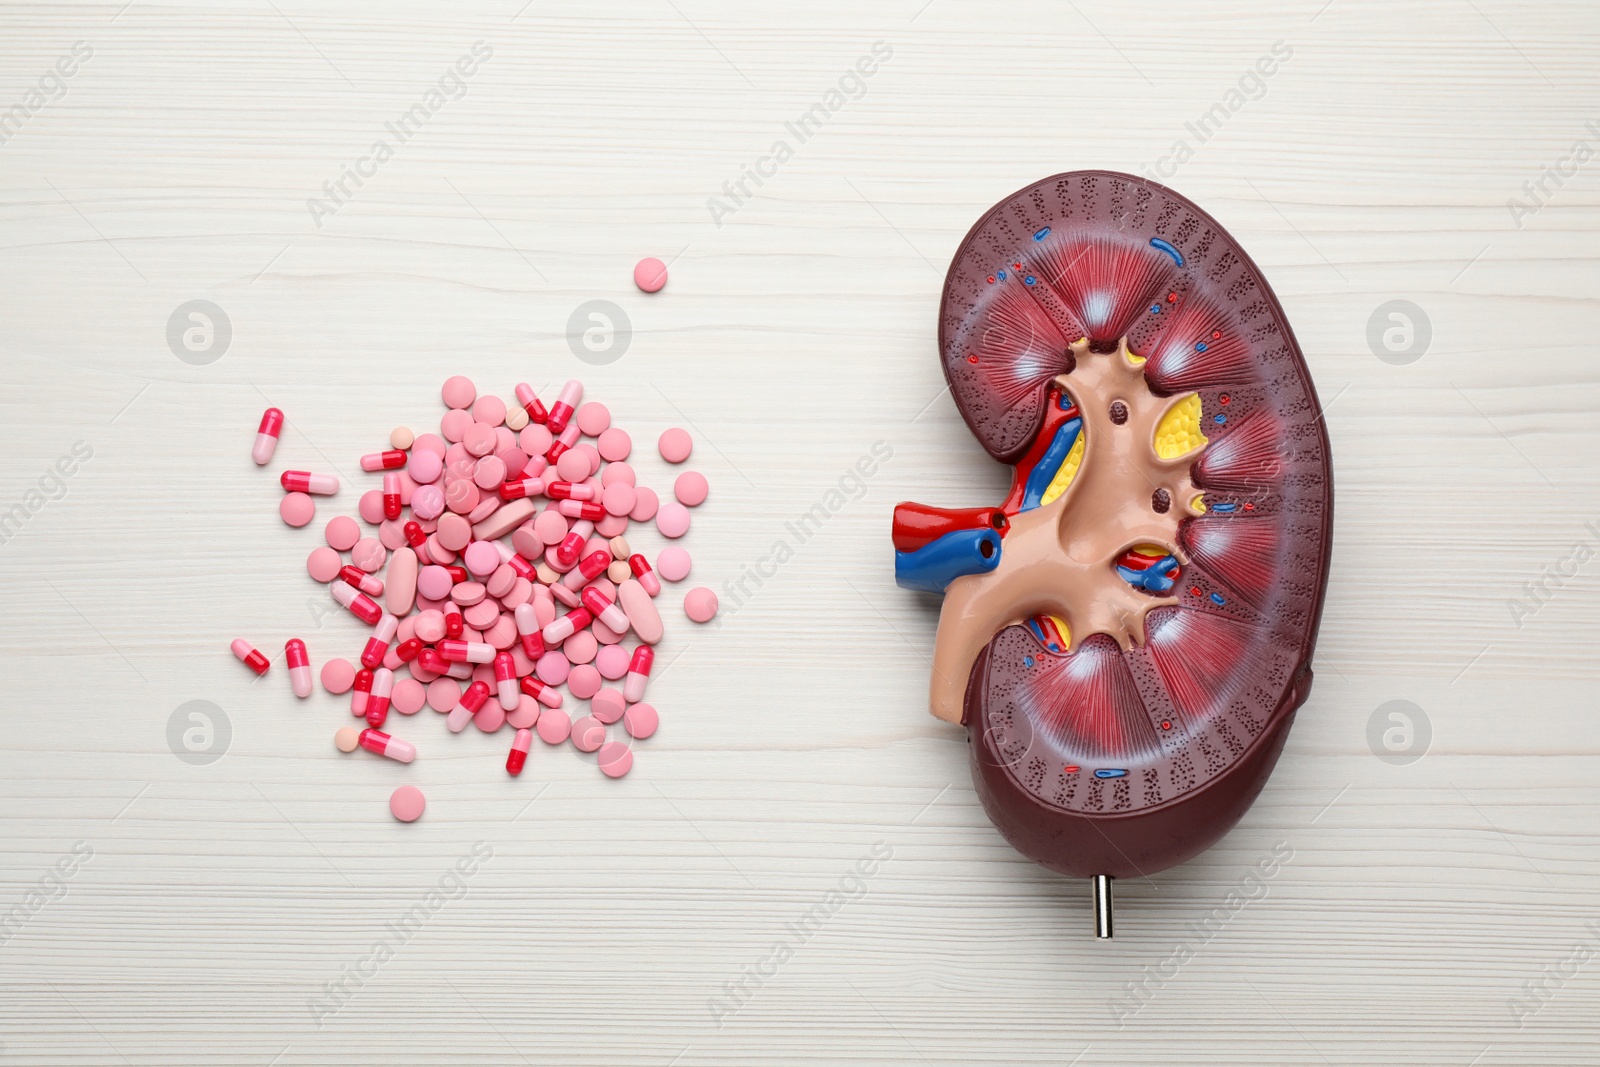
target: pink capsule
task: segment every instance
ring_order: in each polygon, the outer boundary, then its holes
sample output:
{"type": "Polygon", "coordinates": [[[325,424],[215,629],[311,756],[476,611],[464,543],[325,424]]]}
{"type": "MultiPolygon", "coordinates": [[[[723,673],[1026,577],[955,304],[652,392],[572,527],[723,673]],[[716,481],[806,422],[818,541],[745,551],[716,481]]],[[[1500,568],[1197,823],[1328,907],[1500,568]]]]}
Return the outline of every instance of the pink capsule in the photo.
{"type": "Polygon", "coordinates": [[[393,449],[375,453],[364,454],[360,460],[361,467],[364,471],[373,472],[400,469],[408,464],[408,455],[404,450],[393,449]]]}
{"type": "Polygon", "coordinates": [[[497,695],[502,706],[514,710],[520,701],[516,675],[516,666],[514,658],[510,652],[502,651],[495,655],[493,663],[497,687],[497,695]]]}
{"type": "Polygon", "coordinates": [[[416,749],[411,743],[391,736],[376,729],[370,728],[362,731],[359,737],[359,742],[362,748],[406,764],[413,761],[416,755],[416,749]]]}
{"type": "Polygon", "coordinates": [[[513,572],[519,577],[532,581],[536,581],[536,566],[507,546],[500,540],[490,542],[496,550],[502,562],[511,567],[513,572]]]}
{"type": "Polygon", "coordinates": [[[532,603],[528,602],[517,606],[513,613],[516,628],[519,635],[524,653],[531,660],[537,660],[546,650],[538,627],[536,611],[532,603]]]}
{"type": "Polygon", "coordinates": [[[353,565],[346,565],[341,568],[338,576],[339,580],[352,586],[369,595],[374,597],[382,595],[384,591],[384,585],[381,580],[353,565]]]}
{"type": "Polygon", "coordinates": [[[364,668],[357,671],[351,692],[351,710],[354,717],[364,717],[374,677],[373,672],[364,668]]]}
{"type": "Polygon", "coordinates": [[[271,406],[264,412],[258,427],[258,432],[252,451],[252,458],[257,465],[263,465],[269,462],[273,456],[284,422],[284,416],[280,409],[271,406]]]}
{"type": "Polygon", "coordinates": [[[400,662],[408,664],[417,659],[424,646],[420,639],[413,637],[396,646],[395,653],[400,662]]]}
{"type": "Polygon", "coordinates": [[[452,732],[460,732],[487,701],[491,690],[485,681],[477,680],[472,683],[462,695],[456,706],[447,717],[447,728],[452,732]]]}
{"type": "Polygon", "coordinates": [[[496,649],[488,643],[457,640],[442,640],[437,647],[442,658],[448,662],[491,663],[496,658],[496,649]]]}
{"type": "Polygon", "coordinates": [[[460,638],[464,630],[464,622],[460,607],[451,600],[444,604],[443,611],[447,637],[453,639],[460,638]]]}
{"type": "Polygon", "coordinates": [[[602,504],[591,501],[582,501],[569,499],[560,501],[557,506],[559,512],[567,517],[592,521],[597,521],[605,517],[606,513],[602,504]]]}
{"type": "Polygon", "coordinates": [[[577,562],[585,542],[587,535],[573,529],[555,548],[555,557],[558,565],[565,568],[573,566],[577,562]]]}
{"type": "Polygon", "coordinates": [[[393,520],[398,519],[401,513],[402,503],[402,496],[400,478],[398,473],[391,471],[383,475],[382,501],[383,513],[386,519],[393,520]]]}
{"type": "Polygon", "coordinates": [[[612,630],[620,634],[626,632],[629,626],[628,618],[625,612],[602,594],[598,589],[587,588],[582,591],[581,599],[585,609],[595,618],[612,630]]]}
{"type": "Polygon", "coordinates": [[[230,645],[232,653],[258,676],[263,675],[268,672],[270,665],[268,659],[248,642],[241,638],[233,640],[230,645]]]}
{"type": "Polygon", "coordinates": [[[502,500],[507,502],[518,499],[537,496],[543,493],[544,489],[542,480],[535,476],[513,481],[506,481],[499,486],[498,493],[502,500]]]}
{"type": "Polygon", "coordinates": [[[547,422],[548,428],[552,434],[561,434],[568,428],[568,424],[583,394],[583,384],[576,380],[569,380],[562,389],[555,404],[549,410],[547,422]]]}
{"type": "Polygon", "coordinates": [[[580,607],[552,621],[542,632],[542,637],[547,647],[553,647],[560,644],[573,634],[588,627],[595,616],[586,608],[580,607]]]}
{"type": "Polygon", "coordinates": [[[394,678],[393,672],[387,669],[380,668],[374,671],[371,691],[367,704],[365,716],[369,726],[373,728],[381,727],[386,720],[393,688],[394,678]]]}
{"type": "Polygon", "coordinates": [[[646,557],[641,554],[635,554],[629,557],[628,562],[631,571],[640,584],[651,597],[657,596],[662,588],[659,579],[655,574],[646,557]]]}
{"type": "Polygon", "coordinates": [[[517,400],[527,414],[531,422],[539,424],[546,424],[548,417],[548,412],[531,387],[526,383],[518,383],[513,390],[517,400]]]}
{"type": "Polygon", "coordinates": [[[562,694],[555,688],[530,675],[523,677],[520,681],[520,687],[522,691],[547,707],[552,708],[561,708],[563,701],[562,694]]]}
{"type": "Polygon", "coordinates": [[[594,487],[584,482],[555,481],[544,487],[546,497],[557,500],[591,500],[595,498],[596,494],[594,487]]]}
{"type": "Polygon", "coordinates": [[[426,550],[427,536],[418,522],[414,520],[410,520],[403,525],[403,535],[409,545],[414,551],[421,566],[431,565],[431,559],[426,550]]]}
{"type": "Polygon", "coordinates": [[[337,581],[329,584],[332,597],[368,625],[375,625],[383,615],[383,611],[373,599],[345,582],[337,581]]]}
{"type": "Polygon", "coordinates": [[[605,572],[612,560],[610,553],[604,550],[597,550],[581,560],[574,569],[563,576],[561,584],[572,590],[577,590],[601,574],[605,572]]]}
{"type": "Polygon", "coordinates": [[[433,646],[423,646],[419,651],[415,661],[423,670],[438,674],[444,674],[448,669],[450,664],[444,660],[433,646]]]}
{"type": "Polygon", "coordinates": [[[292,492],[300,492],[318,495],[332,495],[338,493],[339,481],[336,476],[302,471],[285,471],[280,477],[280,483],[284,490],[292,492]]]}
{"type": "Polygon", "coordinates": [[[643,700],[650,672],[653,665],[654,655],[653,649],[648,645],[640,645],[633,653],[624,685],[624,698],[630,703],[637,703],[643,700]]]}
{"type": "Polygon", "coordinates": [[[312,674],[305,643],[297,638],[290,638],[285,645],[285,650],[292,690],[297,697],[303,699],[310,696],[312,689],[312,674]]]}
{"type": "Polygon", "coordinates": [[[575,423],[567,426],[553,442],[544,455],[544,459],[551,465],[555,465],[562,455],[576,445],[581,432],[575,423]]]}
{"type": "Polygon", "coordinates": [[[360,662],[366,667],[375,670],[381,666],[397,631],[399,620],[393,615],[385,613],[378,621],[360,657],[360,662]]]}
{"type": "Polygon", "coordinates": [[[528,729],[524,728],[517,730],[511,747],[507,757],[506,768],[508,774],[514,777],[519,776],[524,768],[531,744],[532,732],[528,729]]]}
{"type": "Polygon", "coordinates": [[[459,585],[469,580],[470,576],[468,572],[464,567],[457,565],[442,565],[441,567],[450,577],[453,585],[459,585]]]}

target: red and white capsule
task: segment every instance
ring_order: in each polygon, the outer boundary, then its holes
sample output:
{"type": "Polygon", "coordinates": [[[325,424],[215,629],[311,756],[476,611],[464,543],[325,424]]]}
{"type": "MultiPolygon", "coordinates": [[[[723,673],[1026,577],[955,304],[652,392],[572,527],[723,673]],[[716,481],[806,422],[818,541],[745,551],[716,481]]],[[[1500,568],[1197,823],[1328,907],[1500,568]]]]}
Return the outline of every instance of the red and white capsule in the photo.
{"type": "Polygon", "coordinates": [[[410,663],[417,659],[423,648],[423,641],[413,636],[395,647],[395,654],[401,663],[410,663]]]}
{"type": "Polygon", "coordinates": [[[489,541],[495,548],[502,562],[511,567],[514,573],[519,577],[532,581],[536,581],[536,567],[526,559],[499,540],[489,541]]]}
{"type": "Polygon", "coordinates": [[[513,615],[516,628],[519,635],[524,653],[531,660],[535,660],[546,652],[537,620],[537,614],[532,603],[523,603],[515,608],[513,615]]]}
{"type": "Polygon", "coordinates": [[[365,716],[369,726],[375,728],[381,727],[387,719],[394,682],[393,672],[387,669],[379,668],[373,672],[372,688],[367,704],[365,716]]]}
{"type": "Polygon", "coordinates": [[[284,471],[280,477],[280,483],[284,490],[292,492],[300,492],[317,495],[332,495],[338,493],[339,481],[335,475],[300,471],[284,471]]]}
{"type": "Polygon", "coordinates": [[[520,700],[516,674],[516,666],[514,658],[509,651],[501,651],[496,654],[493,665],[497,686],[496,694],[503,707],[514,711],[520,700]]]}
{"type": "Polygon", "coordinates": [[[347,564],[341,568],[338,576],[339,580],[352,586],[369,595],[374,597],[383,595],[384,585],[381,580],[353,565],[347,564]]]}
{"type": "Polygon", "coordinates": [[[654,572],[645,556],[641,554],[633,554],[628,559],[628,564],[632,573],[639,583],[651,597],[657,596],[661,589],[660,580],[654,572]]]}
{"type": "Polygon", "coordinates": [[[596,490],[586,482],[571,482],[558,480],[546,485],[544,491],[546,496],[555,500],[593,500],[597,495],[596,490]]]}
{"type": "Polygon", "coordinates": [[[583,395],[583,384],[577,380],[569,380],[562,389],[555,404],[549,410],[547,424],[551,433],[559,435],[565,431],[574,412],[583,395]]]}
{"type": "Polygon", "coordinates": [[[627,614],[598,590],[593,588],[585,588],[580,595],[585,609],[608,628],[620,634],[625,633],[630,626],[627,614]]]}
{"type": "Polygon", "coordinates": [[[545,491],[541,477],[531,476],[517,480],[509,480],[501,484],[498,489],[498,493],[502,500],[507,502],[518,499],[539,496],[545,491]]]}
{"type": "Polygon", "coordinates": [[[529,675],[522,678],[519,684],[522,691],[547,707],[554,709],[561,707],[563,702],[562,693],[533,676],[529,675]]]}
{"type": "Polygon", "coordinates": [[[637,703],[643,700],[654,658],[653,649],[648,645],[640,645],[634,650],[624,684],[624,699],[630,703],[637,703]]]}
{"type": "Polygon", "coordinates": [[[269,670],[270,664],[267,658],[246,640],[240,638],[232,641],[230,646],[232,653],[258,676],[263,675],[269,670]]]}
{"type": "Polygon", "coordinates": [[[604,550],[597,550],[578,562],[577,566],[562,577],[561,584],[567,588],[575,591],[580,589],[587,583],[605,572],[612,560],[610,553],[604,550]]]}
{"type": "Polygon", "coordinates": [[[362,730],[359,739],[359,744],[364,749],[397,761],[407,763],[413,761],[416,755],[416,747],[409,742],[399,739],[373,728],[362,730]]]}
{"type": "Polygon", "coordinates": [[[532,734],[529,729],[523,728],[517,730],[512,744],[507,756],[506,769],[509,775],[514,777],[519,775],[523,771],[531,744],[532,734]]]}
{"type": "Polygon", "coordinates": [[[351,711],[354,717],[363,717],[365,714],[374,678],[373,671],[363,668],[357,671],[351,692],[351,711]]]}
{"type": "Polygon", "coordinates": [[[569,568],[576,564],[585,542],[587,535],[573,529],[555,548],[554,554],[557,565],[564,568],[569,568]]]}
{"type": "Polygon", "coordinates": [[[292,690],[296,697],[303,699],[309,697],[312,691],[312,674],[306,644],[298,638],[290,638],[284,646],[292,690]]]}
{"type": "Polygon", "coordinates": [[[557,507],[560,514],[570,518],[587,520],[593,522],[604,518],[606,514],[604,506],[597,502],[569,499],[558,502],[557,507]]]}
{"type": "Polygon", "coordinates": [[[531,422],[539,424],[546,424],[548,417],[548,411],[529,385],[525,383],[518,383],[513,390],[517,400],[527,414],[531,422]]]}
{"type": "Polygon", "coordinates": [[[450,662],[464,662],[478,664],[492,663],[496,655],[496,649],[488,643],[446,639],[440,642],[437,647],[443,659],[450,662]]]}
{"type": "Polygon", "coordinates": [[[427,534],[416,520],[410,520],[403,525],[402,532],[408,544],[416,554],[419,564],[423,566],[431,565],[431,558],[426,550],[427,534]]]}
{"type": "Polygon", "coordinates": [[[580,434],[580,430],[576,424],[569,424],[556,438],[546,452],[543,457],[548,463],[553,465],[559,460],[560,456],[571,449],[577,444],[580,434]]]}
{"type": "Polygon", "coordinates": [[[573,634],[588,627],[595,616],[586,608],[580,607],[554,620],[542,630],[542,637],[548,648],[558,645],[573,634]]]}
{"type": "Polygon", "coordinates": [[[464,619],[459,606],[453,601],[447,601],[443,608],[447,638],[454,639],[459,639],[464,631],[464,619]]]}
{"type": "Polygon", "coordinates": [[[460,732],[486,702],[490,694],[489,685],[480,679],[472,683],[462,695],[455,708],[452,709],[447,717],[447,728],[452,732],[460,732]]]}
{"type": "Polygon", "coordinates": [[[252,452],[252,458],[257,465],[264,465],[270,461],[274,454],[284,422],[284,416],[280,409],[269,407],[264,413],[260,421],[252,452]]]}
{"type": "Polygon", "coordinates": [[[382,485],[382,507],[385,518],[392,520],[398,519],[401,513],[402,505],[402,494],[400,478],[398,473],[391,471],[384,474],[382,485]]]}
{"type": "Polygon", "coordinates": [[[360,460],[361,469],[370,472],[394,470],[407,466],[408,458],[406,451],[395,449],[363,455],[360,460]]]}
{"type": "Polygon", "coordinates": [[[398,629],[399,620],[391,614],[384,613],[377,623],[360,657],[360,661],[365,667],[375,670],[381,666],[398,629]]]}
{"type": "Polygon", "coordinates": [[[376,625],[383,614],[382,608],[369,596],[343,581],[330,582],[330,591],[333,598],[368,625],[376,625]]]}

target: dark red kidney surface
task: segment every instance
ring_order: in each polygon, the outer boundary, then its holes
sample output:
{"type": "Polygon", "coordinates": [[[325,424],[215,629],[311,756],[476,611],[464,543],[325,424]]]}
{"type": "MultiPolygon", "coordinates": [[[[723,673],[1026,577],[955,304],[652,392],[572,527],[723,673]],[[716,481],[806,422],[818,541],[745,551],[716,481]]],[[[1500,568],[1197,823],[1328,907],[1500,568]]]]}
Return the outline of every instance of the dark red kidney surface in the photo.
{"type": "Polygon", "coordinates": [[[1315,390],[1283,310],[1257,267],[1222,227],[1197,206],[1160,185],[1128,175],[1099,171],[1059,174],[1021,190],[992,209],[969,232],[949,269],[942,299],[939,341],[945,374],[966,423],[986,450],[1003,463],[1026,457],[1044,418],[1049,388],[1071,362],[1068,345],[1087,337],[1091,351],[1105,351],[1125,335],[1130,352],[1146,357],[1144,380],[1157,396],[1198,392],[1206,444],[1189,469],[1207,513],[1182,519],[1176,532],[1183,559],[1174,605],[1157,607],[1146,616],[1144,639],[1125,649],[1109,636],[1080,635],[1076,652],[1053,651],[1026,625],[1011,625],[994,636],[972,667],[964,704],[975,784],[990,817],[1016,849],[1048,868],[1074,876],[1143,876],[1190,858],[1224,835],[1254,800],[1278,758],[1294,714],[1312,686],[1311,659],[1327,574],[1332,511],[1329,447],[1315,390]]]}

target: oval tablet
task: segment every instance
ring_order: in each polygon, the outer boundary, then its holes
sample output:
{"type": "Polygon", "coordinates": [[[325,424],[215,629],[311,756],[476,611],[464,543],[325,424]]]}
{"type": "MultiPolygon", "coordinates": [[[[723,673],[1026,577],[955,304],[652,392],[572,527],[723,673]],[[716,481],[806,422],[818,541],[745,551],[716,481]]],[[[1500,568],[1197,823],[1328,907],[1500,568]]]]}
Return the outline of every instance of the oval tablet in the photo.
{"type": "Polygon", "coordinates": [[[628,579],[618,587],[618,600],[627,616],[634,631],[642,641],[651,645],[659,642],[663,633],[662,622],[653,600],[636,579],[628,579]]]}
{"type": "Polygon", "coordinates": [[[396,549],[390,559],[385,578],[386,602],[389,612],[396,616],[405,616],[411,611],[414,603],[419,573],[417,557],[413,549],[407,545],[396,549]]]}

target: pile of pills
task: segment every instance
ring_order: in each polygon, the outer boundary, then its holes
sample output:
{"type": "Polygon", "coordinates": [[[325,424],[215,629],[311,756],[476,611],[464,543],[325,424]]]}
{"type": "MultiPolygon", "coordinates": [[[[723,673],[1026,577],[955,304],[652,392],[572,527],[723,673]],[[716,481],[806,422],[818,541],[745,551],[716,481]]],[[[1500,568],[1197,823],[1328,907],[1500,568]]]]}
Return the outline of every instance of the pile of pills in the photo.
{"type": "MultiPolygon", "coordinates": [[[[362,470],[381,476],[381,485],[361,495],[357,517],[334,516],[306,561],[309,577],[328,586],[332,598],[373,629],[355,663],[335,658],[322,663],[319,680],[329,693],[351,695],[351,711],[366,727],[338,729],[334,743],[344,753],[360,749],[406,763],[417,757],[416,744],[385,731],[390,711],[409,716],[427,706],[444,715],[448,731],[515,729],[505,767],[514,777],[523,771],[535,733],[548,746],[566,743],[595,756],[601,772],[613,778],[629,773],[635,756],[627,740],[648,738],[658,729],[658,713],[644,698],[664,624],[656,604],[663,578],[676,584],[689,576],[692,560],[677,543],[664,547],[653,565],[625,539],[630,524],[654,521],[660,535],[675,542],[689,531],[690,510],[708,499],[708,481],[695,470],[678,475],[670,501],[638,483],[629,458],[633,441],[601,403],[583,403],[583,383],[569,380],[549,409],[526,383],[514,387],[515,404],[478,391],[471,380],[456,375],[441,388],[446,409],[437,434],[394,429],[387,449],[361,457],[362,470]],[[588,701],[587,713],[573,717],[576,701],[588,701]]],[[[281,518],[299,528],[314,520],[317,497],[338,494],[340,479],[330,474],[292,470],[282,473],[281,518]]],[[[284,646],[293,693],[302,699],[312,692],[312,666],[305,643],[293,638],[284,646]]],[[[271,461],[284,424],[283,412],[270,407],[261,420],[251,456],[259,466],[271,461]]],[[[693,452],[690,434],[676,427],[660,434],[659,451],[670,464],[683,464],[693,452]]],[[[686,617],[701,624],[714,618],[719,604],[711,589],[695,588],[682,601],[686,617]]],[[[391,812],[404,822],[419,818],[426,804],[420,789],[403,785],[391,799],[391,812]]],[[[269,659],[243,639],[236,639],[232,653],[260,676],[270,669],[269,659]]]]}

